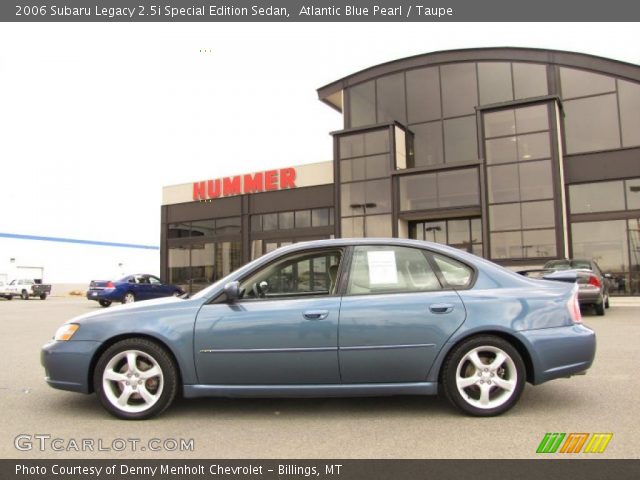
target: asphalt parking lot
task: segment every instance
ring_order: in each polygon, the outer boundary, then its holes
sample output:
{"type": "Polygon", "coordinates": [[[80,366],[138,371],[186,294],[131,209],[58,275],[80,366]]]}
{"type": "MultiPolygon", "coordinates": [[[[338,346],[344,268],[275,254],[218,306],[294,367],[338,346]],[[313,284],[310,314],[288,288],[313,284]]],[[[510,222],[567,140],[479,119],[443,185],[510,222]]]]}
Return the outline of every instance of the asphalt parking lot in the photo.
{"type": "Polygon", "coordinates": [[[481,419],[462,416],[439,397],[411,397],[336,399],[212,399],[180,400],[159,418],[138,423],[116,420],[104,411],[95,397],[55,390],[45,384],[39,356],[40,348],[64,321],[79,314],[101,308],[85,299],[53,297],[44,301],[0,300],[0,319],[3,337],[0,377],[1,423],[0,458],[15,458],[353,458],[533,458],[537,447],[546,432],[613,432],[613,438],[601,458],[640,458],[640,418],[637,405],[640,391],[637,368],[640,363],[640,299],[612,299],[612,307],[604,318],[585,311],[585,323],[596,330],[598,341],[596,362],[587,375],[553,381],[536,387],[527,386],[518,405],[502,417],[481,419]],[[39,450],[39,441],[32,441],[32,450],[20,451],[13,445],[20,434],[31,435],[45,434],[62,440],[56,445],[68,451],[39,450]],[[121,447],[117,440],[139,439],[135,452],[129,447],[122,451],[75,451],[72,443],[86,438],[101,442],[102,448],[121,447]],[[152,439],[193,439],[193,451],[154,451],[144,447],[152,439]]]}

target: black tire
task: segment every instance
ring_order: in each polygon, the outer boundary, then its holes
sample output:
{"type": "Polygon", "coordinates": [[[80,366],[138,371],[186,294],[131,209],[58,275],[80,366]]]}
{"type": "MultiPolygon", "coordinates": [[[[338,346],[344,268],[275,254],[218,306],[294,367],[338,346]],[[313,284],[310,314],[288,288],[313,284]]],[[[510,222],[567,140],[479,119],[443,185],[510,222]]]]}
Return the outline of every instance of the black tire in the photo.
{"type": "Polygon", "coordinates": [[[604,305],[606,309],[609,309],[610,307],[609,295],[607,294],[606,298],[605,299],[604,305]]]}
{"type": "Polygon", "coordinates": [[[94,389],[103,407],[111,414],[120,419],[133,420],[140,420],[147,419],[160,414],[170,406],[177,394],[179,381],[176,364],[164,348],[152,341],[142,338],[130,338],[118,342],[107,349],[99,358],[93,373],[93,379],[94,389]],[[161,370],[162,377],[160,381],[162,390],[156,402],[147,409],[135,412],[127,411],[114,405],[109,398],[109,393],[104,390],[103,375],[110,361],[126,351],[134,351],[141,352],[155,361],[161,370]]]}
{"type": "Polygon", "coordinates": [[[104,308],[106,308],[110,306],[112,302],[107,300],[99,300],[99,305],[104,308]]]}
{"type": "Polygon", "coordinates": [[[594,304],[595,313],[599,316],[604,316],[605,314],[605,310],[604,299],[602,302],[594,304]]]}
{"type": "Polygon", "coordinates": [[[526,379],[526,371],[524,363],[518,351],[508,342],[502,338],[490,335],[480,335],[466,340],[452,350],[448,355],[441,369],[441,386],[448,401],[463,412],[473,416],[486,417],[499,415],[507,411],[517,403],[523,391],[526,379]],[[492,349],[500,351],[509,359],[500,364],[507,368],[500,368],[492,375],[488,368],[482,368],[482,373],[465,357],[477,348],[483,355],[480,359],[487,361],[486,366],[490,366],[492,349]],[[472,375],[464,374],[462,379],[476,380],[473,385],[463,388],[465,396],[460,392],[457,382],[458,368],[462,370],[469,370],[470,366],[473,371],[472,375]],[[481,389],[479,383],[483,383],[482,387],[489,390],[488,399],[496,405],[483,407],[476,406],[481,402],[481,398],[474,398],[475,394],[479,397],[481,389]],[[501,388],[495,385],[496,380],[509,382],[513,385],[510,390],[501,388]],[[485,348],[487,353],[482,353],[485,348]]]}
{"type": "Polygon", "coordinates": [[[123,297],[121,303],[125,304],[130,303],[134,303],[136,300],[136,298],[133,292],[127,292],[123,297]],[[130,298],[132,300],[127,300],[130,298]]]}
{"type": "Polygon", "coordinates": [[[9,295],[5,297],[7,300],[12,300],[13,298],[13,296],[11,295],[9,295]]]}
{"type": "Polygon", "coordinates": [[[45,293],[41,293],[43,294],[40,294],[39,298],[42,300],[46,300],[47,296],[47,294],[45,293]]]}
{"type": "Polygon", "coordinates": [[[29,295],[27,291],[26,290],[22,290],[21,295],[20,295],[23,300],[29,300],[29,295]]]}

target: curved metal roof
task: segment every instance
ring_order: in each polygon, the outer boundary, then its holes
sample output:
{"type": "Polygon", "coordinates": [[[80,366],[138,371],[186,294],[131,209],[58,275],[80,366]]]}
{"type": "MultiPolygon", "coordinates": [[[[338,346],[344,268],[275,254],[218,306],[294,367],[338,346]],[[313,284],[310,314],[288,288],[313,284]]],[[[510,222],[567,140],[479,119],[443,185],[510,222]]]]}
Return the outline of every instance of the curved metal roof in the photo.
{"type": "Polygon", "coordinates": [[[340,109],[335,100],[340,92],[346,88],[375,78],[390,74],[422,67],[451,63],[475,61],[506,61],[544,63],[584,69],[619,77],[640,82],[640,66],[633,64],[592,55],[565,51],[515,47],[491,47],[440,51],[408,57],[376,65],[347,76],[322,87],[317,90],[319,99],[335,108],[340,109]]]}

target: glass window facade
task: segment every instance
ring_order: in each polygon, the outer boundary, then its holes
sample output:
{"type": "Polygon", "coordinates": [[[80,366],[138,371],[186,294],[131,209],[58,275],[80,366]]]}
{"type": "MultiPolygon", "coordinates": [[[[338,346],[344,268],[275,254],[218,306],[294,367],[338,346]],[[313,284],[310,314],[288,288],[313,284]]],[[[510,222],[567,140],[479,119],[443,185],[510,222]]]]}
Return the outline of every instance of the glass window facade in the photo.
{"type": "Polygon", "coordinates": [[[338,139],[340,164],[340,184],[341,236],[346,237],[377,236],[392,236],[391,213],[392,208],[390,172],[391,168],[390,153],[390,130],[386,128],[380,130],[342,136],[338,139]],[[353,149],[351,145],[362,145],[365,147],[353,149]]]}
{"type": "Polygon", "coordinates": [[[515,259],[537,257],[554,257],[557,253],[555,229],[556,225],[552,168],[551,137],[548,103],[484,113],[486,166],[491,254],[492,259],[515,259]]]}
{"type": "Polygon", "coordinates": [[[585,184],[569,185],[570,213],[575,214],[622,211],[627,210],[636,210],[640,209],[640,178],[623,180],[599,182],[585,184]]]}
{"type": "Polygon", "coordinates": [[[473,206],[480,205],[478,169],[474,168],[454,170],[415,175],[404,176],[399,179],[400,193],[400,211],[426,210],[453,207],[473,206]]]}
{"type": "Polygon", "coordinates": [[[410,227],[410,238],[446,244],[482,257],[483,253],[482,231],[481,218],[473,218],[453,219],[437,221],[413,222],[410,227]]]}

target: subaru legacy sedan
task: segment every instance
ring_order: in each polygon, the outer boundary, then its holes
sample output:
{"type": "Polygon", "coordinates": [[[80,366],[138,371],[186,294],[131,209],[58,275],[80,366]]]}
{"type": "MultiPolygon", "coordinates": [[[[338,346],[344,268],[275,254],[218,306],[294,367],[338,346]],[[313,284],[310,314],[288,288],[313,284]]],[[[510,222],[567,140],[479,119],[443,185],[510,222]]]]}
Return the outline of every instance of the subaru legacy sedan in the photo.
{"type": "Polygon", "coordinates": [[[442,392],[455,407],[472,416],[490,416],[504,413],[518,401],[526,381],[534,385],[587,371],[595,356],[595,333],[582,324],[576,285],[526,278],[476,256],[435,243],[396,239],[337,239],[295,244],[271,251],[189,298],[164,298],[78,316],[61,326],[40,354],[49,386],[97,396],[107,411],[122,419],[145,419],[165,411],[180,390],[184,397],[311,397],[334,396],[429,395],[442,392]]]}

